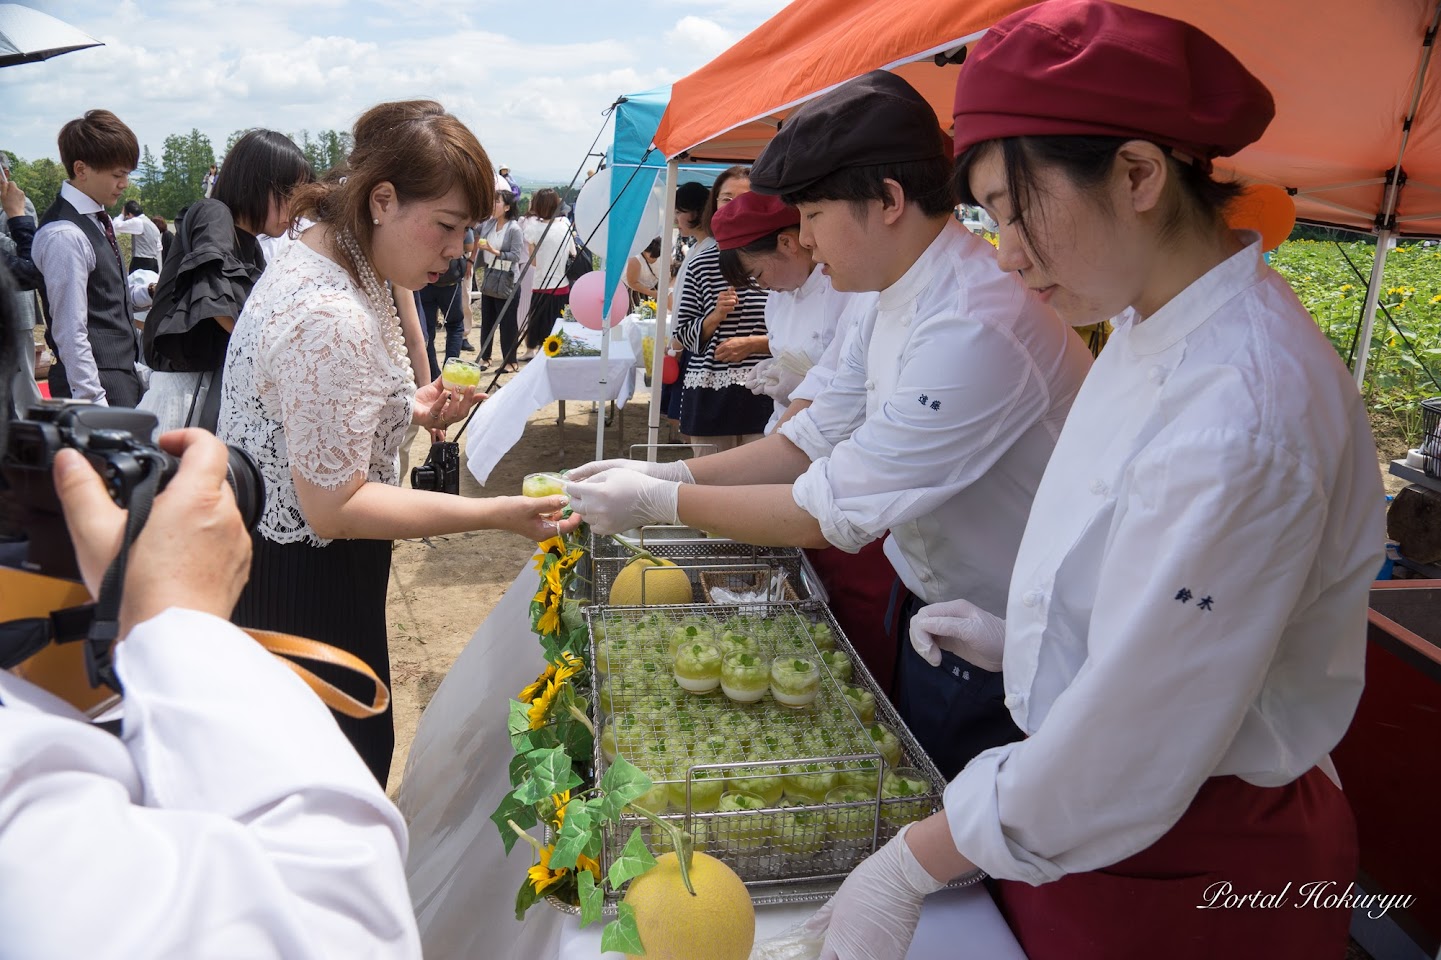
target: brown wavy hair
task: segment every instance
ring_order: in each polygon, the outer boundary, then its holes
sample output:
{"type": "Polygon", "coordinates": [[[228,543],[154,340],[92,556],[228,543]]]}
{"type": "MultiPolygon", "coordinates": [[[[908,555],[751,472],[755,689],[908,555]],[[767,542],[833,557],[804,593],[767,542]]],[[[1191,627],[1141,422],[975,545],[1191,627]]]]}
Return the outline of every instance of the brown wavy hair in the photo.
{"type": "MultiPolygon", "coordinates": [[[[488,220],[493,210],[496,173],[490,159],[473,133],[438,103],[427,99],[381,103],[367,110],[354,125],[354,146],[346,162],[330,172],[322,181],[297,188],[292,197],[292,215],[305,216],[353,234],[367,257],[372,257],[372,220],[369,207],[369,195],[378,184],[389,181],[395,189],[400,203],[436,200],[458,186],[466,201],[470,221],[488,220]]],[[[346,269],[354,275],[354,267],[346,262],[346,269]]]]}

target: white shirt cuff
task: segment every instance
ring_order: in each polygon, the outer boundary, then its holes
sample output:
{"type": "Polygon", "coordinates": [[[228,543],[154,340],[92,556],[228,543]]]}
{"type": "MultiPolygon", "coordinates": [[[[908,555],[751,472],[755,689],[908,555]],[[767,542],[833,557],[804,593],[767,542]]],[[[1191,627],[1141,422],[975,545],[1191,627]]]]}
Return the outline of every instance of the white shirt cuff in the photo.
{"type": "MultiPolygon", "coordinates": [[[[879,536],[854,524],[836,502],[828,474],[829,458],[824,457],[813,462],[808,470],[797,479],[792,488],[793,501],[817,520],[826,539],[830,544],[848,553],[856,553],[879,536]]],[[[803,412],[782,426],[780,433],[807,412],[803,412]]]]}
{"type": "Polygon", "coordinates": [[[809,408],[801,411],[780,427],[777,432],[788,439],[804,452],[813,462],[829,456],[835,446],[821,433],[809,408]]]}
{"type": "Polygon", "coordinates": [[[1001,823],[998,791],[1002,765],[1019,743],[1011,743],[982,752],[948,785],[943,795],[943,807],[954,843],[958,851],[993,878],[1025,882],[1035,886],[1062,878],[1066,872],[1051,861],[1038,857],[1014,843],[1005,835],[1001,823]]]}

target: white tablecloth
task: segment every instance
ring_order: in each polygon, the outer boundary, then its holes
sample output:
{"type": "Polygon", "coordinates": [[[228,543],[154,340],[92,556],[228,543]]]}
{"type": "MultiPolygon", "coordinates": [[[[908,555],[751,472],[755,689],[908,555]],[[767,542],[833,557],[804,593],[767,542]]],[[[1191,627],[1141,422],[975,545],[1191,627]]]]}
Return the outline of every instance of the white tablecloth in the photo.
{"type": "MultiPolygon", "coordinates": [[[[600,923],[581,931],[575,918],[538,903],[519,924],[512,915],[515,895],[531,856],[523,843],[506,859],[496,827],[488,818],[508,789],[506,771],[513,753],[507,736],[505,703],[544,668],[543,656],[528,623],[528,606],[535,589],[535,572],[527,565],[476,632],[422,715],[396,800],[411,829],[407,872],[426,956],[440,959],[481,957],[576,960],[599,959],[600,923]]],[[[993,903],[980,887],[944,892],[928,898],[909,958],[919,960],[1026,960],[993,903]]],[[[811,905],[760,908],[757,912],[758,938],[774,936],[803,921],[816,908],[811,905]]]]}
{"type": "MultiPolygon", "coordinates": [[[[962,890],[943,891],[927,898],[915,937],[906,960],[1027,960],[990,897],[980,885],[962,890]]],[[[577,917],[566,917],[560,932],[558,960],[624,960],[624,955],[616,952],[600,952],[601,922],[581,930],[577,917]]],[[[756,908],[756,941],[781,935],[807,920],[817,908],[816,903],[756,908]]]]}
{"type": "MultiPolygon", "coordinates": [[[[613,400],[622,406],[633,395],[635,387],[635,353],[616,329],[610,343],[609,362],[603,366],[599,357],[567,357],[549,358],[542,355],[522,366],[521,371],[484,402],[467,429],[467,466],[477,481],[483,486],[494,467],[522,436],[527,421],[534,412],[558,400],[613,400]]],[[[565,323],[560,326],[566,333],[595,347],[600,348],[600,332],[586,329],[575,323],[565,323]]]]}

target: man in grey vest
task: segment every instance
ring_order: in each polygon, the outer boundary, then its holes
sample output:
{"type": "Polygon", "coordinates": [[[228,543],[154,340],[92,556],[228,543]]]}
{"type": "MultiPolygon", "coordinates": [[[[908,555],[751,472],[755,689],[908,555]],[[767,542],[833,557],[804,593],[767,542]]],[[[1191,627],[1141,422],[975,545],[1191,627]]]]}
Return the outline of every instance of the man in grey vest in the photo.
{"type": "Polygon", "coordinates": [[[111,219],[105,209],[120,200],[138,163],[139,145],[133,132],[108,110],[93,110],[63,126],[58,138],[61,160],[69,177],[43,217],[31,253],[44,278],[41,292],[48,321],[46,340],[58,358],[49,375],[50,395],[123,407],[135,407],[145,390],[136,367],[142,354],[130,311],[125,272],[111,219]]]}

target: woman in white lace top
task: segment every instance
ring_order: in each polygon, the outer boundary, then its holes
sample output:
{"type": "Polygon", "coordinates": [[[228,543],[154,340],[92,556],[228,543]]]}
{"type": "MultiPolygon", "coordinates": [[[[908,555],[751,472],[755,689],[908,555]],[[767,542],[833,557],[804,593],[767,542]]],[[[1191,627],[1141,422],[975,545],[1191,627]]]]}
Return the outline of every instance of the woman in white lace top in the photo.
{"type": "MultiPolygon", "coordinates": [[[[389,682],[385,605],[392,540],[488,528],[505,529],[540,540],[555,534],[558,527],[543,518],[562,509],[565,498],[470,498],[398,487],[398,453],[410,423],[439,431],[464,418],[481,398],[472,388],[448,392],[439,379],[417,388],[387,284],[418,290],[438,277],[462,250],[465,227],[492,208],[494,174],[483,149],[470,130],[432,101],[379,104],[359,119],[345,176],[297,191],[291,210],[317,221],[273,263],[256,285],[235,327],[227,354],[219,436],[253,454],[265,475],[267,500],[255,545],[251,579],[236,608],[235,621],[242,626],[284,631],[331,643],[359,655],[389,682]]],[[[381,784],[387,781],[394,739],[390,712],[368,721],[336,717],[381,784]]]]}

